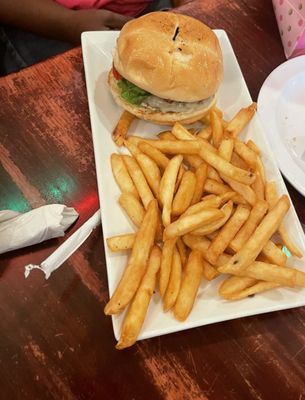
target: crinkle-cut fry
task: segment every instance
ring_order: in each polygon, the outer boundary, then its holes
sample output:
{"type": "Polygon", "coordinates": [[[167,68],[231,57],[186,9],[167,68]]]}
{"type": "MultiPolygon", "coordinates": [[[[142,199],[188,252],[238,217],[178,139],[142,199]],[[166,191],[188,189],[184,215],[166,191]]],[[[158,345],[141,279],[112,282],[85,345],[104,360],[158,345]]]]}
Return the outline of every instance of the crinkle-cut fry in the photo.
{"type": "Polygon", "coordinates": [[[163,235],[163,239],[167,240],[168,239],[176,238],[184,235],[200,227],[210,223],[221,219],[225,215],[224,212],[215,208],[208,208],[196,213],[192,214],[181,217],[167,226],[164,230],[163,235]]]}
{"type": "MultiPolygon", "coordinates": [[[[204,190],[205,192],[217,195],[224,195],[227,193],[232,193],[232,189],[229,186],[211,179],[207,179],[204,185],[204,190]]],[[[234,192],[234,196],[232,198],[233,202],[237,204],[242,204],[246,205],[247,203],[246,201],[241,195],[234,192]]]]}
{"type": "Polygon", "coordinates": [[[139,199],[129,193],[122,193],[119,198],[118,201],[120,205],[126,213],[132,222],[138,227],[141,225],[145,214],[145,210],[142,204],[139,200],[139,199]]]}
{"type": "Polygon", "coordinates": [[[112,154],[111,155],[111,164],[112,172],[116,182],[118,185],[122,193],[129,193],[133,195],[139,199],[139,195],[137,190],[130,176],[125,164],[121,155],[114,153],[112,154]]]}
{"type": "MultiPolygon", "coordinates": [[[[201,142],[201,147],[199,151],[199,154],[203,159],[205,161],[213,167],[218,171],[231,178],[241,183],[248,184],[252,184],[255,179],[255,174],[250,171],[246,171],[239,168],[228,162],[221,157],[217,154],[213,152],[206,146],[201,142]]],[[[190,140],[189,143],[193,143],[190,140]]]]}
{"type": "Polygon", "coordinates": [[[211,110],[210,116],[212,131],[212,140],[214,147],[216,147],[218,149],[222,140],[223,136],[223,129],[222,120],[219,116],[215,110],[211,110]]]}
{"type": "MultiPolygon", "coordinates": [[[[279,226],[278,230],[279,234],[284,245],[287,247],[291,254],[301,259],[303,255],[301,251],[293,241],[292,241],[287,232],[283,222],[279,226]]],[[[269,205],[269,208],[272,210],[278,199],[278,195],[277,191],[276,184],[275,182],[267,182],[265,186],[265,191],[266,199],[269,205]]]]}
{"type": "Polygon", "coordinates": [[[162,176],[159,188],[159,198],[163,206],[162,211],[162,222],[165,227],[171,223],[171,219],[172,205],[178,173],[183,159],[182,155],[176,155],[171,159],[162,176]]]}
{"type": "Polygon", "coordinates": [[[237,139],[235,139],[234,144],[234,151],[243,159],[246,164],[254,170],[256,169],[258,157],[256,153],[243,142],[237,139]]]}
{"type": "Polygon", "coordinates": [[[142,153],[140,149],[136,145],[131,142],[127,140],[124,140],[123,142],[125,147],[126,147],[131,155],[134,156],[137,154],[141,154],[142,153]]]}
{"type": "Polygon", "coordinates": [[[186,320],[192,309],[194,304],[201,281],[202,277],[202,256],[200,252],[195,250],[192,250],[189,256],[187,263],[185,267],[180,289],[174,308],[174,316],[177,320],[182,321],[186,320]]]}
{"type": "Polygon", "coordinates": [[[267,212],[268,210],[268,203],[265,201],[258,201],[251,210],[249,217],[245,223],[230,243],[230,247],[236,252],[239,251],[246,242],[250,237],[267,212]]]}
{"type": "Polygon", "coordinates": [[[176,238],[173,239],[165,240],[163,244],[161,260],[160,272],[159,281],[159,288],[162,299],[163,298],[165,294],[168,284],[170,276],[172,262],[174,250],[176,242],[176,238]]]}
{"type": "Polygon", "coordinates": [[[174,305],[176,301],[180,288],[182,276],[182,263],[179,252],[176,246],[174,248],[171,268],[169,280],[165,294],[163,300],[163,308],[164,312],[169,311],[174,305]]]}
{"type": "Polygon", "coordinates": [[[230,120],[226,128],[225,133],[225,134],[235,138],[237,137],[250,121],[255,113],[256,109],[256,103],[252,103],[251,105],[245,108],[240,109],[236,115],[230,120]]]}
{"type": "Polygon", "coordinates": [[[198,166],[195,171],[195,176],[196,180],[194,190],[193,196],[190,204],[194,204],[200,201],[201,198],[203,193],[204,187],[205,182],[207,178],[207,173],[208,167],[206,163],[202,161],[202,164],[198,166]]]}
{"type": "Polygon", "coordinates": [[[156,164],[164,171],[168,164],[169,160],[169,158],[165,156],[162,152],[149,144],[144,142],[140,142],[138,146],[141,151],[155,161],[156,164]]]}
{"type": "Polygon", "coordinates": [[[137,153],[139,154],[135,154],[135,158],[139,165],[145,177],[147,182],[155,197],[157,198],[159,194],[159,187],[161,179],[160,169],[159,168],[155,162],[148,156],[147,155],[142,153],[137,153]]]}
{"type": "Polygon", "coordinates": [[[131,249],[133,246],[136,234],[135,233],[132,233],[128,234],[124,234],[110,237],[106,239],[107,245],[109,249],[113,252],[118,252],[131,249]]]}
{"type": "Polygon", "coordinates": [[[230,201],[229,202],[225,204],[221,207],[221,211],[225,212],[224,213],[224,216],[220,219],[217,221],[212,222],[201,227],[191,232],[192,235],[200,236],[204,236],[212,233],[216,231],[222,227],[228,220],[231,216],[233,209],[233,203],[234,202],[230,201]]]}
{"type": "Polygon", "coordinates": [[[242,249],[232,256],[229,262],[220,268],[220,272],[234,274],[240,272],[254,261],[268,241],[277,230],[282,220],[290,207],[289,196],[283,195],[279,200],[272,210],[268,212],[257,227],[252,235],[243,246],[242,249]]]}
{"type": "Polygon", "coordinates": [[[229,244],[241,227],[245,222],[249,216],[250,212],[249,208],[240,204],[236,209],[234,213],[228,221],[223,225],[215,239],[213,239],[209,247],[208,251],[207,258],[210,263],[215,264],[218,258],[225,250],[229,244]]]}
{"type": "Polygon", "coordinates": [[[154,246],[151,251],[146,272],[143,277],[139,287],[123,321],[120,338],[116,346],[117,349],[123,349],[132,346],[136,341],[144,322],[145,318],[156,284],[157,276],[160,266],[161,256],[161,252],[158,246],[154,246]]]}
{"type": "Polygon", "coordinates": [[[132,157],[128,155],[123,155],[123,160],[132,179],[134,184],[136,187],[145,209],[147,209],[148,205],[154,198],[153,194],[140,167],[136,160],[132,157]]]}
{"type": "Polygon", "coordinates": [[[183,176],[181,180],[180,184],[174,197],[172,205],[172,215],[177,216],[181,215],[190,205],[193,197],[196,181],[195,174],[191,171],[186,171],[183,176]]]}
{"type": "Polygon", "coordinates": [[[150,252],[155,240],[158,218],[158,204],[156,198],[149,203],[149,204],[142,223],[136,235],[134,243],[127,265],[119,282],[114,292],[105,307],[104,311],[106,315],[111,315],[119,313],[132,299],[138,288],[145,271],[150,252]]]}
{"type": "Polygon", "coordinates": [[[137,118],[132,114],[127,111],[123,111],[123,112],[115,128],[112,133],[112,137],[114,141],[118,146],[122,146],[127,135],[129,129],[133,121],[133,120],[137,118]]]}

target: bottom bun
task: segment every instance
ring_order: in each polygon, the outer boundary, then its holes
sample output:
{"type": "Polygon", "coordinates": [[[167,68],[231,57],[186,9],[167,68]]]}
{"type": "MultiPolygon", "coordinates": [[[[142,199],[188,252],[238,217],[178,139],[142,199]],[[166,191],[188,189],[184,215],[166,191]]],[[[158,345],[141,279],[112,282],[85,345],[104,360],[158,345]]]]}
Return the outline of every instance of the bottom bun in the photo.
{"type": "Polygon", "coordinates": [[[197,110],[194,112],[167,112],[155,111],[151,109],[131,104],[125,101],[120,95],[120,90],[117,84],[117,80],[115,79],[111,70],[108,76],[108,83],[112,94],[116,103],[129,112],[137,117],[137,118],[153,122],[153,123],[161,125],[173,125],[178,122],[185,124],[190,124],[195,122],[199,120],[204,117],[207,113],[215,104],[216,100],[215,96],[208,106],[205,104],[202,109],[197,110]]]}

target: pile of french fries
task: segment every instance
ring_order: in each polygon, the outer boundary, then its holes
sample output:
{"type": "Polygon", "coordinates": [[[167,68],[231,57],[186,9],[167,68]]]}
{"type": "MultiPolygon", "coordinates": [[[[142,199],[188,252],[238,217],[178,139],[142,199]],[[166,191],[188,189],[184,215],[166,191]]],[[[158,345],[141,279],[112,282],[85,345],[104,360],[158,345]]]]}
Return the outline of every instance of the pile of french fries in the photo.
{"type": "Polygon", "coordinates": [[[242,142],[238,137],[255,113],[256,107],[255,103],[242,109],[229,121],[225,121],[221,111],[215,107],[205,119],[199,130],[187,129],[177,122],[170,131],[161,132],[155,140],[132,136],[127,137],[127,132],[133,118],[124,112],[113,137],[117,144],[125,146],[130,154],[111,154],[111,164],[113,175],[121,191],[118,201],[137,229],[133,232],[108,238],[107,245],[113,252],[130,251],[129,258],[120,280],[104,311],[108,315],[116,314],[128,307],[122,326],[120,339],[116,347],[122,349],[134,344],[142,327],[152,295],[158,289],[162,299],[164,312],[172,311],[177,320],[184,321],[189,315],[195,302],[198,290],[203,280],[211,281],[221,274],[226,274],[220,284],[219,295],[226,300],[238,300],[270,289],[284,286],[293,287],[298,286],[305,287],[305,273],[287,265],[287,256],[282,250],[284,245],[294,257],[302,257],[302,253],[287,235],[283,220],[290,206],[287,195],[278,196],[275,182],[267,182],[259,148],[253,141],[242,142]]]}

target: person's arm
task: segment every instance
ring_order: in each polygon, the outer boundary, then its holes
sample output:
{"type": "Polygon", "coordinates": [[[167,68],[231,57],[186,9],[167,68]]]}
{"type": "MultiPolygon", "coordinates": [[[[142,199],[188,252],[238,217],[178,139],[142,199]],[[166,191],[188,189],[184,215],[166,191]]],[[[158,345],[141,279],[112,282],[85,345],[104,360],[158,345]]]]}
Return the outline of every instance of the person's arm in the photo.
{"type": "Polygon", "coordinates": [[[94,9],[88,10],[71,10],[64,7],[52,0],[0,0],[0,21],[3,23],[16,26],[23,29],[45,36],[75,43],[80,43],[80,35],[83,31],[92,30],[120,29],[130,18],[105,10],[98,10],[94,9]]]}

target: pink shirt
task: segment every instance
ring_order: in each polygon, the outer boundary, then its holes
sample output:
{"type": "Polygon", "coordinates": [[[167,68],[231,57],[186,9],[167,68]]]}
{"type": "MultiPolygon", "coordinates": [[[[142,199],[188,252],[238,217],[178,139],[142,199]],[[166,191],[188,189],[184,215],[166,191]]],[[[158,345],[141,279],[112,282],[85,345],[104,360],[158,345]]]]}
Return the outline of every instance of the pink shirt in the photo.
{"type": "Polygon", "coordinates": [[[58,3],[68,8],[73,9],[86,9],[97,8],[95,9],[103,8],[117,13],[131,16],[135,16],[145,9],[145,7],[154,0],[54,0],[58,3]]]}

